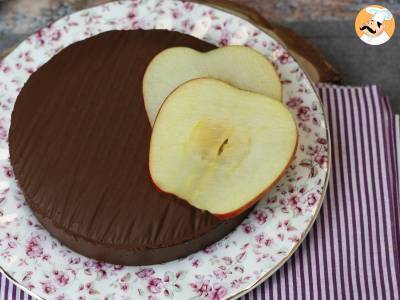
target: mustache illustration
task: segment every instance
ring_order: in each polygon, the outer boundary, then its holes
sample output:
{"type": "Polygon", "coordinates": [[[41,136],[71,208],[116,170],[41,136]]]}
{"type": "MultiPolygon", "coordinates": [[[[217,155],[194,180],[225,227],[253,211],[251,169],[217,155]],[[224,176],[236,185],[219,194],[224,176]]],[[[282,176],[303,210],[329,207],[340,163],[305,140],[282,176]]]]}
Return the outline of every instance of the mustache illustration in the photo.
{"type": "Polygon", "coordinates": [[[375,34],[376,32],[376,31],[372,29],[372,28],[367,25],[365,25],[360,28],[361,31],[367,29],[370,33],[375,34]]]}

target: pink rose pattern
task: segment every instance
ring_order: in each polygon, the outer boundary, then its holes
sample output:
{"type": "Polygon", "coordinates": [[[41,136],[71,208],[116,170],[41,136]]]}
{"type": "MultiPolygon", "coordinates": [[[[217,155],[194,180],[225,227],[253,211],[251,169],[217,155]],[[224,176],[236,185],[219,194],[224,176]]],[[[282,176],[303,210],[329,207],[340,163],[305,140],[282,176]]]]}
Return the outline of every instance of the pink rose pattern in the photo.
{"type": "Polygon", "coordinates": [[[239,228],[229,236],[199,252],[177,261],[159,266],[143,267],[125,267],[98,262],[81,256],[64,247],[50,236],[32,215],[15,181],[14,175],[6,156],[2,157],[0,152],[0,177],[9,184],[0,190],[0,264],[13,274],[20,283],[36,294],[54,299],[155,299],[180,298],[223,299],[235,294],[264,275],[271,267],[285,259],[293,247],[297,246],[304,236],[304,231],[320,206],[329,162],[329,149],[321,105],[305,75],[286,50],[254,27],[237,18],[211,8],[197,4],[162,0],[137,1],[117,2],[104,5],[74,14],[40,30],[29,38],[7,58],[0,62],[0,149],[8,149],[7,143],[11,112],[16,96],[31,73],[74,40],[80,40],[106,30],[116,29],[161,28],[190,33],[221,46],[238,41],[263,53],[272,60],[277,69],[284,88],[284,102],[292,113],[297,123],[299,131],[299,143],[296,158],[285,177],[267,197],[261,201],[239,228]]]}
{"type": "Polygon", "coordinates": [[[224,298],[227,294],[227,289],[222,285],[218,283],[212,284],[211,285],[210,280],[204,280],[204,279],[200,277],[198,277],[202,279],[194,283],[191,283],[190,285],[197,296],[204,299],[217,300],[224,299],[224,298]]]}
{"type": "Polygon", "coordinates": [[[38,258],[42,256],[43,254],[43,249],[41,245],[40,246],[40,241],[39,237],[32,237],[28,242],[27,246],[26,247],[26,255],[30,258],[38,258]]]}
{"type": "MultiPolygon", "coordinates": [[[[157,296],[162,296],[166,298],[173,298],[175,293],[181,292],[182,288],[182,282],[185,278],[187,271],[170,272],[165,272],[162,278],[153,276],[155,274],[155,270],[152,268],[142,268],[134,274],[146,285],[146,289],[153,299],[157,299],[157,296]]],[[[140,294],[143,295],[143,290],[140,290],[140,294]]]]}

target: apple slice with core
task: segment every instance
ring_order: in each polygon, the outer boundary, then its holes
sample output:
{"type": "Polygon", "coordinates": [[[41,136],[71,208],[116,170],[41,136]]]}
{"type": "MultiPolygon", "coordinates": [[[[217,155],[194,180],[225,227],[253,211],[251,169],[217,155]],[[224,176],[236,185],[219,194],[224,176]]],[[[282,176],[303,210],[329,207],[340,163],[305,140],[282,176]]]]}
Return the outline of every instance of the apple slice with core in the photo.
{"type": "Polygon", "coordinates": [[[284,173],[294,156],[297,143],[297,128],[291,114],[282,103],[259,94],[241,90],[221,81],[208,78],[202,78],[189,81],[181,85],[168,96],[161,108],[155,122],[151,138],[149,154],[149,167],[151,179],[158,189],[166,193],[173,194],[200,209],[208,211],[222,219],[238,215],[257,201],[269,191],[284,173]]]}
{"type": "Polygon", "coordinates": [[[164,100],[176,87],[185,82],[196,78],[207,77],[221,80],[241,89],[261,94],[277,100],[281,101],[282,88],[279,78],[271,62],[258,52],[250,48],[243,46],[228,46],[204,53],[185,47],[178,47],[166,49],[155,56],[148,66],[145,72],[143,82],[143,94],[145,106],[151,125],[153,125],[158,112],[164,100]]]}

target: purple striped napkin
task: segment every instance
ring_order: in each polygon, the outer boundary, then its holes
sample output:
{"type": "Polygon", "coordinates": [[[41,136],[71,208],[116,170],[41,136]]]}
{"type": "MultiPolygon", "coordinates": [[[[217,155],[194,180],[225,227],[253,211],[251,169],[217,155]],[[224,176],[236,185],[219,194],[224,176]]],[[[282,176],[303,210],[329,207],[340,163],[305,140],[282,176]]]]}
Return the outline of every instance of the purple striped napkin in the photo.
{"type": "Polygon", "coordinates": [[[381,86],[347,87],[320,85],[319,91],[328,115],[332,144],[332,172],[326,198],[318,218],[305,241],[291,259],[272,277],[255,290],[246,295],[242,299],[399,299],[400,278],[399,251],[400,245],[398,173],[397,165],[400,159],[400,145],[399,122],[392,113],[387,97],[382,96],[381,86]]]}
{"type": "MultiPolygon", "coordinates": [[[[399,262],[400,230],[399,176],[397,167],[400,161],[400,129],[398,116],[394,116],[390,108],[388,99],[383,95],[380,87],[375,85],[363,87],[347,87],[320,85],[319,91],[328,114],[332,143],[332,171],[329,188],[320,215],[305,241],[291,259],[272,277],[259,287],[243,297],[243,299],[398,299],[400,286],[400,266],[399,262]]],[[[0,283],[0,299],[32,299],[18,289],[2,275],[0,283]]]]}

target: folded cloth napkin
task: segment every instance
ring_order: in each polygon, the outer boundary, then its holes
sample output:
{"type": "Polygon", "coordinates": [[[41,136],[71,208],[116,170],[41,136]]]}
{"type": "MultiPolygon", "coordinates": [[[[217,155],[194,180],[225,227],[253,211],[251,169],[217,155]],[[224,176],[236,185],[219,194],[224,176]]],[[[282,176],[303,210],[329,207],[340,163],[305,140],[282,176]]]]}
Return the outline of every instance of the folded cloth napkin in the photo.
{"type": "MultiPolygon", "coordinates": [[[[400,155],[400,137],[399,118],[393,115],[388,100],[382,93],[380,86],[373,85],[362,87],[346,87],[326,85],[320,85],[318,89],[328,114],[332,145],[332,171],[328,191],[318,219],[300,248],[286,264],[269,279],[256,289],[246,295],[241,299],[398,299],[400,288],[400,272],[399,255],[400,241],[399,180],[398,167],[400,155]]],[[[33,299],[8,281],[3,274],[0,281],[0,299],[33,299]]]]}

